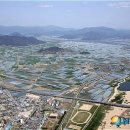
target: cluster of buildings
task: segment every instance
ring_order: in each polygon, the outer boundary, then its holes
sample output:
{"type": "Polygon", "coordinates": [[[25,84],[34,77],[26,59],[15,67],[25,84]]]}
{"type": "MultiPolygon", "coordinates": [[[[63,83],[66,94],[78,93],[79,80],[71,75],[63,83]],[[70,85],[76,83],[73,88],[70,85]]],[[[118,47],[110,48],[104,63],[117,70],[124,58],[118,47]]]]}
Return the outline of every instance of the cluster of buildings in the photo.
{"type": "Polygon", "coordinates": [[[68,100],[64,101],[59,99],[58,99],[51,98],[47,99],[47,105],[50,106],[50,109],[44,109],[43,113],[44,117],[44,121],[42,125],[41,124],[41,129],[48,130],[54,130],[58,128],[62,121],[62,120],[66,114],[67,111],[70,106],[71,102],[72,101],[66,101],[68,100]]]}
{"type": "Polygon", "coordinates": [[[44,128],[45,129],[49,130],[54,130],[54,128],[58,127],[58,125],[64,116],[71,103],[70,101],[64,101],[60,99],[59,100],[51,97],[44,97],[35,95],[30,93],[26,93],[25,95],[19,96],[12,96],[12,93],[6,89],[4,89],[0,88],[0,130],[40,130],[44,128]]]}
{"type": "Polygon", "coordinates": [[[31,94],[27,94],[23,96],[17,97],[13,97],[9,91],[4,89],[5,90],[0,89],[0,126],[1,124],[0,130],[18,130],[23,129],[34,130],[32,129],[36,130],[36,127],[39,127],[38,123],[41,123],[43,118],[42,113],[42,108],[44,108],[45,101],[39,96],[38,96],[31,94]]]}

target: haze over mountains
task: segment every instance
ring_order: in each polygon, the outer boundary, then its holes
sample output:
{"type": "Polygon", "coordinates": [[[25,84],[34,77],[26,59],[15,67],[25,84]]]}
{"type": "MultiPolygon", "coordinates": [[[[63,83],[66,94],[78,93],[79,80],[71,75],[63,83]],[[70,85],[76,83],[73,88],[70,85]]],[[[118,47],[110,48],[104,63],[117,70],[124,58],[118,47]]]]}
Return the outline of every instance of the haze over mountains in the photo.
{"type": "Polygon", "coordinates": [[[74,39],[89,40],[97,40],[110,39],[114,38],[123,39],[130,39],[130,30],[118,30],[110,28],[104,27],[92,27],[88,28],[85,28],[74,31],[73,32],[72,34],[63,35],[62,37],[65,38],[70,39],[74,39]]]}
{"type": "Polygon", "coordinates": [[[33,35],[61,35],[66,34],[71,31],[75,30],[76,29],[68,28],[64,28],[56,26],[52,26],[52,25],[50,26],[41,27],[39,26],[35,27],[21,26],[0,26],[0,34],[10,34],[16,32],[20,33],[24,35],[30,35],[28,34],[33,35]]]}
{"type": "Polygon", "coordinates": [[[27,45],[28,44],[37,44],[42,43],[42,42],[32,37],[26,37],[22,35],[41,36],[39,35],[48,36],[56,36],[60,38],[71,39],[75,39],[87,41],[103,40],[110,39],[130,39],[130,30],[119,30],[111,28],[105,27],[90,27],[81,29],[65,28],[55,26],[37,27],[33,27],[15,26],[0,26],[0,44],[4,44],[7,45],[12,44],[10,45],[17,44],[21,45],[23,44],[27,45]]]}

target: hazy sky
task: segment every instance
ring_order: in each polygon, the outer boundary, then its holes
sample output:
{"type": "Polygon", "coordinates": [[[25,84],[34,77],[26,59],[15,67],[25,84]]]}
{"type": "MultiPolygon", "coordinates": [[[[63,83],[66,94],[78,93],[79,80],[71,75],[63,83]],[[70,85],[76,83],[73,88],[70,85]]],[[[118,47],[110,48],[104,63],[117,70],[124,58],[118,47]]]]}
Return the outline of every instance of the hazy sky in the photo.
{"type": "Polygon", "coordinates": [[[65,2],[66,1],[58,2],[48,2],[44,1],[38,2],[4,2],[0,1],[0,25],[13,26],[17,25],[24,26],[38,26],[55,25],[63,27],[67,27],[80,28],[85,27],[100,26],[104,26],[116,28],[121,28],[130,29],[130,2],[107,2],[103,1],[97,2],[96,1],[90,2],[89,1],[85,2],[69,2],[71,1],[65,2]]]}

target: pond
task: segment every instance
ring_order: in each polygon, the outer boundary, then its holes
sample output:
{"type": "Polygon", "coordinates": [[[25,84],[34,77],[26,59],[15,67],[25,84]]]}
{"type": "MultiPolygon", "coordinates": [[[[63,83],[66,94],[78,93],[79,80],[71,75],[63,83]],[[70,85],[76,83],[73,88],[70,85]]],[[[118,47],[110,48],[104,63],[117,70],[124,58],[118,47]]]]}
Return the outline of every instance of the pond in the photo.
{"type": "Polygon", "coordinates": [[[119,87],[117,88],[121,91],[130,91],[130,81],[126,81],[126,82],[121,83],[119,87]]]}

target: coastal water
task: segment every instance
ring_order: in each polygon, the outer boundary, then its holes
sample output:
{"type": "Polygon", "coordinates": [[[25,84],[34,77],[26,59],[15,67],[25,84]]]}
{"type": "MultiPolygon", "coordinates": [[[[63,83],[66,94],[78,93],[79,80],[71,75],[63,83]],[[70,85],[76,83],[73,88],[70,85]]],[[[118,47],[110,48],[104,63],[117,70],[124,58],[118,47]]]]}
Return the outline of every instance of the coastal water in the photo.
{"type": "Polygon", "coordinates": [[[121,91],[130,91],[130,81],[126,81],[126,82],[121,83],[118,89],[121,91]]]}

